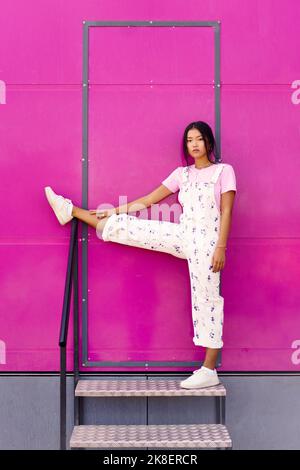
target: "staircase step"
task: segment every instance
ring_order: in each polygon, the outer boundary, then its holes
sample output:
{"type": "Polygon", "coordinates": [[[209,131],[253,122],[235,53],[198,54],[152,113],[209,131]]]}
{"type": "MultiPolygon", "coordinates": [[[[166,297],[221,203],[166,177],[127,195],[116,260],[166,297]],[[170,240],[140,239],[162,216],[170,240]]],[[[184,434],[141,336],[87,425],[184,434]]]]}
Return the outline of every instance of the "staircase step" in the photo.
{"type": "Polygon", "coordinates": [[[218,385],[205,388],[193,389],[185,389],[180,387],[180,380],[160,379],[154,379],[144,380],[79,380],[76,387],[75,396],[95,397],[114,396],[226,396],[226,390],[222,382],[218,385]]]}
{"type": "Polygon", "coordinates": [[[168,425],[164,424],[160,425],[85,425],[75,426],[72,433],[70,444],[70,448],[132,448],[151,448],[155,447],[164,448],[232,448],[232,442],[227,429],[225,425],[219,424],[174,424],[168,425]]]}

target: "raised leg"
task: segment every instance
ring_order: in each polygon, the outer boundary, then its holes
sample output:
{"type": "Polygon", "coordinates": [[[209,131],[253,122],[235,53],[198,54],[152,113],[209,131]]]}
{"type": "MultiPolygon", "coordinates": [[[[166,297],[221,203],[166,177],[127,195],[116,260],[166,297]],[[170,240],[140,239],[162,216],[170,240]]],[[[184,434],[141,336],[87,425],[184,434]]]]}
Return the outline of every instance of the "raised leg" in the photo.
{"type": "MultiPolygon", "coordinates": [[[[142,219],[126,213],[114,214],[107,218],[110,221],[101,235],[103,240],[146,249],[168,253],[176,257],[186,259],[182,229],[181,225],[176,223],[165,221],[142,219]]],[[[97,230],[102,226],[98,226],[97,230]]]]}

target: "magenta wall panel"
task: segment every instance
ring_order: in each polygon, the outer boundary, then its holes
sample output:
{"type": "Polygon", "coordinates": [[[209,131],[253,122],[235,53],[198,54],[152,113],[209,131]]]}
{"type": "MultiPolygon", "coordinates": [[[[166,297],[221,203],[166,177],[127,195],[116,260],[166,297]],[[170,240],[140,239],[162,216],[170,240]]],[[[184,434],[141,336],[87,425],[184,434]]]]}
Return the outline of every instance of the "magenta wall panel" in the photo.
{"type": "MultiPolygon", "coordinates": [[[[63,275],[65,270],[67,253],[65,242],[52,240],[47,242],[40,239],[35,242],[31,239],[23,240],[19,242],[1,240],[1,269],[0,273],[1,291],[1,340],[5,342],[6,348],[6,364],[1,364],[1,370],[23,370],[27,371],[46,370],[59,370],[59,351],[57,347],[64,288],[63,275]]],[[[73,343],[73,328],[70,324],[70,342],[68,346],[71,351],[73,343]]],[[[68,364],[71,365],[70,356],[68,364]]]]}
{"type": "MultiPolygon", "coordinates": [[[[299,172],[297,162],[300,149],[299,130],[299,108],[295,82],[299,77],[298,24],[300,4],[297,0],[268,0],[244,1],[242,9],[240,0],[115,1],[14,0],[2,3],[0,19],[0,80],[5,84],[6,100],[0,99],[0,166],[1,176],[0,199],[2,211],[0,242],[1,315],[0,320],[0,371],[55,371],[59,369],[58,340],[71,225],[60,227],[45,198],[43,188],[48,185],[80,206],[82,195],[82,80],[83,21],[220,21],[221,57],[221,152],[223,161],[233,165],[237,179],[237,190],[225,268],[222,274],[222,294],[225,300],[222,371],[298,371],[300,366],[299,259],[299,172]]],[[[181,140],[184,128],[192,120],[205,120],[214,128],[214,34],[212,28],[150,27],[108,27],[90,29],[89,87],[89,207],[94,208],[101,203],[119,204],[119,196],[133,200],[153,190],[177,166],[182,165],[181,140]]],[[[101,241],[89,227],[88,260],[88,358],[92,361],[196,361],[203,359],[204,349],[193,345],[188,267],[186,261],[166,254],[101,241]]],[[[72,369],[73,330],[70,325],[68,348],[68,369],[72,369]]],[[[161,202],[161,206],[178,202],[176,194],[161,202]]],[[[171,370],[153,367],[146,370],[171,370]]],[[[110,367],[92,370],[117,370],[110,367]]]]}
{"type": "Polygon", "coordinates": [[[67,191],[70,196],[79,203],[81,196],[81,158],[78,151],[81,145],[81,120],[79,111],[81,104],[81,92],[74,86],[65,87],[50,85],[46,87],[8,85],[7,104],[0,106],[1,118],[1,144],[2,156],[0,163],[2,181],[1,188],[1,206],[6,208],[6,219],[2,223],[1,236],[21,239],[26,243],[25,237],[33,237],[52,239],[62,237],[68,242],[68,230],[56,224],[56,218],[49,217],[49,206],[43,195],[43,186],[51,185],[59,191],[67,191]]]}

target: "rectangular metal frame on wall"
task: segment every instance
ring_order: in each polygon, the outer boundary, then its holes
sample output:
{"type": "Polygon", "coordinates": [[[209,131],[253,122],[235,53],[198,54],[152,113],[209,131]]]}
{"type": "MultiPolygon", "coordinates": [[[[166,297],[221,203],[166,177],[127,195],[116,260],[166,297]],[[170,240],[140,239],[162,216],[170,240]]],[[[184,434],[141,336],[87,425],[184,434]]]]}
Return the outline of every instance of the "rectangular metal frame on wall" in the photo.
{"type": "MultiPolygon", "coordinates": [[[[214,89],[215,105],[215,121],[216,159],[220,161],[220,61],[220,21],[83,21],[83,81],[82,85],[83,95],[83,119],[82,123],[83,127],[82,142],[82,207],[88,209],[88,139],[89,79],[89,28],[94,27],[210,27],[214,28],[214,79],[212,85],[214,89]]],[[[193,367],[199,365],[199,361],[186,362],[182,361],[93,361],[89,361],[88,356],[88,265],[87,261],[88,257],[88,225],[82,222],[82,297],[81,301],[82,307],[82,365],[88,367],[129,367],[167,367],[193,367]]],[[[217,366],[221,366],[221,351],[219,351],[217,366]]]]}

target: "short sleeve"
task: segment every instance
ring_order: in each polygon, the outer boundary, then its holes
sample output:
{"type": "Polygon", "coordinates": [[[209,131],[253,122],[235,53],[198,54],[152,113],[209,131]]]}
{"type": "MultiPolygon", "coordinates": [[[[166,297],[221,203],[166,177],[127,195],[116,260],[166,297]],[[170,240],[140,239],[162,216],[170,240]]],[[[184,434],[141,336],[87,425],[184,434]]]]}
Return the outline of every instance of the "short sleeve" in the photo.
{"type": "Polygon", "coordinates": [[[236,178],[234,170],[232,166],[228,164],[226,165],[225,165],[221,173],[220,183],[221,187],[221,193],[224,193],[231,190],[237,191],[236,184],[236,178]]]}
{"type": "Polygon", "coordinates": [[[174,193],[179,190],[180,186],[180,167],[178,167],[165,179],[162,182],[163,185],[167,187],[170,191],[174,192],[174,193]]]}

